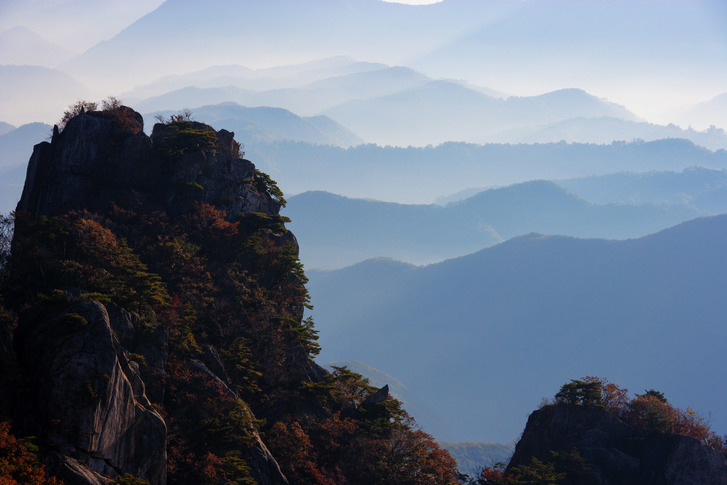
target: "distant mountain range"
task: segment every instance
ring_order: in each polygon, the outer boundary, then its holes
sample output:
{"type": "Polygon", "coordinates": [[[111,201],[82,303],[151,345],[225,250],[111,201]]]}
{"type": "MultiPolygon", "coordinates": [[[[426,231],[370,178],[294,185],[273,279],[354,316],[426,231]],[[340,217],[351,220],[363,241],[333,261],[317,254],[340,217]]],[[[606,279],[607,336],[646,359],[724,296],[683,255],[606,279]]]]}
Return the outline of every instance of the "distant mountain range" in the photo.
{"type": "Polygon", "coordinates": [[[552,182],[535,181],[484,191],[461,202],[443,207],[434,205],[407,205],[359,199],[351,199],[323,192],[308,192],[289,198],[284,214],[293,220],[288,226],[295,234],[300,244],[301,259],[308,269],[336,269],[375,257],[385,257],[416,264],[427,264],[472,253],[518,235],[536,232],[580,237],[622,239],[642,236],[698,216],[699,212],[690,205],[643,204],[639,205],[615,204],[596,205],[578,197],[552,182]]]}
{"type": "MultiPolygon", "coordinates": [[[[615,140],[686,138],[713,149],[727,148],[719,96],[674,115],[677,120],[700,119],[700,130],[708,118],[717,128],[707,133],[645,123],[622,106],[655,96],[678,81],[681,90],[711,97],[725,89],[717,80],[726,78],[727,67],[703,60],[724,57],[723,29],[712,19],[724,17],[725,8],[709,0],[677,0],[664,9],[652,0],[637,3],[572,5],[567,0],[552,1],[547,8],[534,0],[520,2],[452,0],[417,7],[375,0],[336,2],[297,2],[290,0],[236,3],[214,0],[203,5],[185,0],[168,0],[112,37],[58,66],[59,54],[27,27],[17,26],[0,33],[0,55],[7,63],[42,64],[55,70],[42,72],[38,66],[4,66],[0,75],[7,94],[0,102],[0,119],[17,125],[33,121],[52,122],[59,112],[78,99],[97,100],[112,93],[143,113],[230,102],[250,107],[281,107],[303,117],[327,115],[367,142],[401,146],[438,144],[446,141],[527,143],[564,141],[605,144],[615,140]],[[193,30],[179,36],[178,25],[195,25],[193,30]],[[631,98],[620,96],[618,90],[629,90],[631,98]]],[[[117,6],[115,24],[144,10],[137,6],[124,11],[117,6]]],[[[78,4],[66,9],[85,14],[78,4]]],[[[60,11],[58,5],[48,5],[46,10],[60,11]]]]}
{"type": "Polygon", "coordinates": [[[363,145],[345,149],[339,147],[317,146],[300,142],[278,142],[271,144],[251,144],[247,146],[247,155],[261,169],[272,176],[288,195],[317,190],[331,191],[350,198],[366,198],[403,203],[431,203],[438,197],[459,192],[465,188],[503,186],[535,179],[556,180],[624,172],[679,171],[692,167],[722,170],[727,169],[727,150],[710,151],[685,140],[672,139],[651,142],[613,143],[605,145],[554,143],[529,145],[445,143],[437,146],[400,148],[363,145]]]}
{"type": "Polygon", "coordinates": [[[479,143],[490,141],[518,141],[514,139],[503,140],[503,132],[517,128],[539,126],[576,117],[598,117],[609,116],[632,120],[636,118],[623,107],[597,99],[580,90],[571,89],[530,97],[511,97],[505,100],[491,97],[457,83],[446,81],[431,81],[425,84],[403,91],[375,98],[354,100],[322,111],[327,115],[337,120],[364,138],[382,145],[388,144],[402,146],[412,145],[423,146],[450,141],[463,141],[479,143]]]}
{"type": "Polygon", "coordinates": [[[539,2],[448,0],[431,5],[415,7],[373,0],[360,0],[353,2],[300,2],[291,0],[233,3],[216,0],[201,5],[183,0],[169,0],[107,41],[101,42],[64,66],[89,78],[116,78],[129,84],[149,82],[149,72],[176,73],[180,65],[199,70],[214,64],[229,64],[231,59],[251,67],[279,65],[340,55],[390,64],[408,64],[417,69],[435,72],[437,77],[462,78],[481,84],[483,78],[497,80],[497,86],[506,86],[514,74],[524,83],[530,77],[562,86],[565,79],[592,80],[598,73],[605,83],[644,73],[652,73],[649,81],[656,81],[671,68],[690,66],[693,73],[719,79],[726,69],[718,63],[705,63],[695,52],[708,59],[721,58],[723,45],[713,41],[722,26],[709,18],[723,16],[723,7],[707,0],[677,1],[669,9],[654,1],[580,5],[562,0],[543,5],[539,2]],[[164,56],[141,56],[137,54],[151,45],[164,56]],[[179,25],[194,25],[194,35],[180,35],[179,25]],[[645,53],[659,62],[655,65],[642,66],[645,53]]]}
{"type": "Polygon", "coordinates": [[[685,108],[678,110],[674,113],[676,120],[686,124],[693,124],[695,128],[702,129],[712,126],[721,127],[727,127],[727,91],[715,97],[690,107],[685,108]]]}
{"type": "Polygon", "coordinates": [[[339,58],[324,62],[291,66],[288,72],[268,70],[258,72],[239,66],[225,66],[161,80],[128,93],[132,97],[159,92],[163,85],[172,90],[145,98],[136,98],[135,106],[143,112],[178,110],[187,107],[232,102],[247,106],[269,106],[287,109],[299,115],[309,116],[323,114],[337,121],[367,142],[400,146],[438,144],[448,141],[526,143],[560,141],[590,143],[609,143],[614,140],[685,138],[712,149],[727,148],[727,134],[717,128],[706,132],[682,129],[674,125],[662,126],[640,121],[624,107],[595,97],[579,89],[564,89],[536,96],[513,97],[457,82],[433,79],[409,68],[357,62],[339,58]],[[302,85],[296,77],[284,79],[292,71],[305,73],[314,80],[302,85]],[[318,69],[323,69],[317,76],[313,74],[318,69]]]}
{"type": "Polygon", "coordinates": [[[34,145],[43,141],[50,136],[52,127],[42,123],[31,123],[10,130],[0,135],[0,213],[6,214],[15,209],[17,203],[20,198],[25,181],[27,164],[33,151],[34,145]]]}
{"type": "Polygon", "coordinates": [[[0,65],[0,78],[4,87],[0,92],[0,117],[3,121],[18,125],[36,122],[51,122],[59,120],[67,106],[79,99],[84,99],[88,90],[83,84],[70,75],[60,70],[37,66],[23,65],[0,65]]]}
{"type": "Polygon", "coordinates": [[[691,167],[680,172],[658,171],[643,173],[626,172],[556,181],[557,183],[583,198],[596,203],[633,203],[637,204],[650,203],[663,203],[672,204],[689,203],[704,213],[727,213],[727,198],[718,207],[702,203],[707,200],[714,198],[727,187],[727,170],[715,170],[696,167],[691,167]]]}
{"type": "Polygon", "coordinates": [[[70,57],[70,53],[34,32],[28,28],[23,26],[17,26],[0,33],[0,65],[25,65],[48,66],[56,66],[62,61],[70,57]]]}
{"type": "MultiPolygon", "coordinates": [[[[247,144],[270,143],[278,141],[303,141],[313,144],[347,147],[360,144],[362,140],[338,123],[324,116],[302,118],[285,109],[264,107],[256,108],[247,108],[231,102],[191,108],[193,118],[209,124],[217,129],[224,129],[235,132],[237,139],[242,140],[247,144]]],[[[158,111],[154,114],[166,117],[182,110],[171,111],[158,111]]],[[[151,131],[153,116],[146,114],[145,119],[150,120],[146,130],[151,131]]]]}
{"type": "MultiPolygon", "coordinates": [[[[661,391],[678,407],[691,407],[708,418],[718,434],[727,431],[727,419],[720,404],[727,400],[727,390],[713,384],[727,379],[722,357],[727,342],[726,317],[727,259],[723,255],[727,237],[727,215],[693,220],[652,235],[628,241],[589,240],[531,235],[520,237],[468,256],[421,268],[386,260],[370,260],[342,270],[326,272],[308,271],[309,285],[322,349],[320,361],[359,360],[395,377],[446,418],[446,431],[436,437],[450,441],[509,441],[520,432],[525,415],[545,396],[549,396],[572,376],[593,375],[605,377],[628,388],[645,384],[661,391]]],[[[431,423],[419,421],[426,431],[431,423]]]]}

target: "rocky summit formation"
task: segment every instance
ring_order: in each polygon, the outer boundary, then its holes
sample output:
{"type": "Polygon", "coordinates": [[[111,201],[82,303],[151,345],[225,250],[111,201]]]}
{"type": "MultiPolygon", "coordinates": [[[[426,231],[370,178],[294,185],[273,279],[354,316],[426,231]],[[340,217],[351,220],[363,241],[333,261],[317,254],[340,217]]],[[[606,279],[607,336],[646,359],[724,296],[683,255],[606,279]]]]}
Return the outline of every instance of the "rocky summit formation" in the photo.
{"type": "MultiPolygon", "coordinates": [[[[278,212],[285,201],[277,184],[243,157],[233,133],[215,129],[180,115],[154,126],[151,136],[144,134],[142,116],[127,107],[115,105],[101,111],[80,112],[33,150],[23,194],[17,208],[9,265],[0,272],[0,450],[8,419],[15,436],[33,437],[49,480],[62,479],[67,484],[140,484],[233,483],[237,484],[338,483],[454,483],[454,461],[427,435],[417,429],[385,387],[377,390],[359,375],[341,367],[331,374],[313,362],[318,349],[313,321],[302,318],[308,298],[297,242],[278,212]]],[[[0,452],[0,479],[28,480],[19,470],[4,467],[0,452]]]]}
{"type": "Polygon", "coordinates": [[[727,460],[724,453],[714,449],[689,436],[650,432],[632,427],[606,411],[603,407],[591,407],[561,403],[544,407],[532,413],[508,467],[509,471],[530,463],[534,457],[544,462],[550,459],[553,451],[564,453],[575,449],[585,461],[587,468],[587,483],[602,485],[727,485],[727,460]]]}

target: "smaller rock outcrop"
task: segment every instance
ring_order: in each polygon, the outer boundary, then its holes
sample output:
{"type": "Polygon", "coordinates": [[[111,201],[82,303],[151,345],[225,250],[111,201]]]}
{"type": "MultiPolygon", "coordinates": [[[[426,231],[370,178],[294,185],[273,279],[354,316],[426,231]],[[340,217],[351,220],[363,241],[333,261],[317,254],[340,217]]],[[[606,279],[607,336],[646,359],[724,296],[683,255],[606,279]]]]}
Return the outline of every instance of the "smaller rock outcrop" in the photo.
{"type": "Polygon", "coordinates": [[[530,416],[521,439],[507,469],[529,464],[534,456],[542,461],[549,459],[552,451],[567,452],[575,448],[586,461],[593,482],[602,485],[727,485],[727,459],[724,454],[701,443],[695,438],[675,434],[653,433],[633,428],[601,408],[564,404],[548,405],[533,412],[530,416]]]}

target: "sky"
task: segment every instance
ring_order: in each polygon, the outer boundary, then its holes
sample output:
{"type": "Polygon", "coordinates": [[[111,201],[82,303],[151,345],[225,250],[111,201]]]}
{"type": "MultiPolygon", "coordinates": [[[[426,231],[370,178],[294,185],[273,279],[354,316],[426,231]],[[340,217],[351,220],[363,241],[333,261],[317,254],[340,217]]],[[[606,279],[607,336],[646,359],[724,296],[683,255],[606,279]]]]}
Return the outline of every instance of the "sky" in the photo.
{"type": "Polygon", "coordinates": [[[0,33],[18,25],[26,26],[47,40],[51,40],[73,55],[77,55],[101,41],[109,39],[134,21],[157,8],[165,0],[0,0],[0,33]]]}

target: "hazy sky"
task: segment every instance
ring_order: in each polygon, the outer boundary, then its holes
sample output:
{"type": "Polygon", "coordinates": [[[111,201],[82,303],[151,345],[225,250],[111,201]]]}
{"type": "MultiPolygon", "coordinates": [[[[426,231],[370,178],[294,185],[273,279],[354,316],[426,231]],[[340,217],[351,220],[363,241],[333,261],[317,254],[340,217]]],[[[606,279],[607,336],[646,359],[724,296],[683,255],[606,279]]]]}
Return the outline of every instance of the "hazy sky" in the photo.
{"type": "Polygon", "coordinates": [[[391,3],[396,3],[414,5],[425,5],[437,3],[441,2],[443,0],[382,0],[391,3]]]}
{"type": "Polygon", "coordinates": [[[19,25],[29,28],[42,37],[65,49],[71,54],[79,54],[101,41],[109,39],[134,21],[157,8],[165,0],[0,0],[0,33],[19,25]]]}

